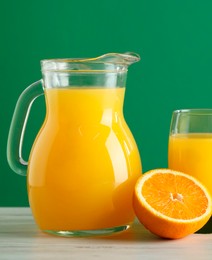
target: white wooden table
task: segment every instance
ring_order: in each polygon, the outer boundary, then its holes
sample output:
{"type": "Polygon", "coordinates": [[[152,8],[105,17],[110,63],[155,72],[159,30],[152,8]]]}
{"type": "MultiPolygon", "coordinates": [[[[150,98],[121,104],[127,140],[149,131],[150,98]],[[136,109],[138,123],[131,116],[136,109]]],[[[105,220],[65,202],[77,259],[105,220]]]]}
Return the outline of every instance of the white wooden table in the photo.
{"type": "Polygon", "coordinates": [[[169,260],[178,259],[193,259],[208,259],[212,260],[212,234],[194,234],[178,240],[167,240],[156,237],[143,228],[144,227],[136,222],[132,228],[122,233],[107,237],[83,238],[65,238],[48,235],[38,230],[34,222],[29,208],[0,208],[0,259],[5,260],[9,259],[34,260],[57,259],[61,260],[70,259],[106,259],[110,260],[141,259],[165,259],[169,260]]]}

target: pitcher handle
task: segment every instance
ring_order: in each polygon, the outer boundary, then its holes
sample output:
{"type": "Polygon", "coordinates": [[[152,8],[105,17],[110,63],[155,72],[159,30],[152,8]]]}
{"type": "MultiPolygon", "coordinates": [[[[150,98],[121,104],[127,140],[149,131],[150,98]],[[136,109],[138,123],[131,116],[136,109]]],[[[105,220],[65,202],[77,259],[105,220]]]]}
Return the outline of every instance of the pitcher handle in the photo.
{"type": "Polygon", "coordinates": [[[22,148],[26,126],[31,107],[35,99],[44,93],[43,88],[43,80],[41,79],[32,84],[24,90],[17,101],[16,105],[12,119],[8,137],[7,148],[7,158],[9,165],[14,172],[21,175],[26,176],[27,172],[27,167],[28,163],[22,157],[22,148]],[[41,85],[42,87],[38,86],[41,85]]]}

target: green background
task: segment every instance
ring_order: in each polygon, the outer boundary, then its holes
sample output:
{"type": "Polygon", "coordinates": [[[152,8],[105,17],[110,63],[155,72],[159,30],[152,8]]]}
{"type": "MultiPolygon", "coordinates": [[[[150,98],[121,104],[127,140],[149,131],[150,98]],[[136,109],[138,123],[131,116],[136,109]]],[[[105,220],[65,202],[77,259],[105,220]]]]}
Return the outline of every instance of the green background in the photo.
{"type": "MultiPolygon", "coordinates": [[[[0,15],[1,36],[0,43],[0,82],[1,86],[0,107],[0,206],[28,206],[26,187],[26,178],[17,175],[9,168],[6,158],[6,146],[9,127],[15,104],[20,94],[27,86],[41,77],[39,60],[49,58],[82,57],[93,57],[110,52],[120,52],[131,51],[139,53],[142,59],[139,63],[132,65],[129,69],[124,111],[126,119],[136,139],[142,159],[144,172],[152,168],[167,167],[167,148],[169,128],[172,111],[181,108],[191,108],[212,107],[212,0],[184,0],[124,0],[120,1],[114,0],[101,1],[97,0],[84,1],[62,0],[39,0],[35,1],[19,0],[1,0],[0,15]]],[[[24,156],[27,157],[34,138],[42,122],[45,112],[45,105],[42,97],[34,104],[27,129],[24,147],[24,156]]]]}

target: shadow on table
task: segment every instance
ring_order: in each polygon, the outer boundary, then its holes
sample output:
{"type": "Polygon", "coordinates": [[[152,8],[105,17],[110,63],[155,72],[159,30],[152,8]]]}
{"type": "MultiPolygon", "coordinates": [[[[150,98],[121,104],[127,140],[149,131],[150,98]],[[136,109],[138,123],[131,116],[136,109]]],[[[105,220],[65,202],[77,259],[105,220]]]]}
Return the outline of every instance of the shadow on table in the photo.
{"type": "Polygon", "coordinates": [[[126,231],[107,236],[97,237],[92,237],[92,239],[104,240],[119,241],[123,242],[124,241],[129,242],[129,241],[133,242],[138,241],[146,242],[151,241],[160,241],[162,240],[158,237],[154,235],[144,228],[144,226],[137,222],[135,223],[134,223],[132,227],[126,231]]]}
{"type": "MultiPolygon", "coordinates": [[[[140,241],[145,242],[152,241],[156,242],[169,241],[173,241],[170,239],[163,239],[151,233],[146,229],[145,229],[143,225],[142,225],[136,221],[130,229],[124,232],[118,233],[113,235],[102,237],[98,237],[98,239],[102,239],[118,241],[140,241]]],[[[212,234],[212,216],[208,222],[207,222],[205,226],[195,233],[202,234],[212,234]]]]}
{"type": "Polygon", "coordinates": [[[202,234],[211,234],[212,232],[212,216],[203,228],[202,228],[198,231],[195,233],[202,234]]]}

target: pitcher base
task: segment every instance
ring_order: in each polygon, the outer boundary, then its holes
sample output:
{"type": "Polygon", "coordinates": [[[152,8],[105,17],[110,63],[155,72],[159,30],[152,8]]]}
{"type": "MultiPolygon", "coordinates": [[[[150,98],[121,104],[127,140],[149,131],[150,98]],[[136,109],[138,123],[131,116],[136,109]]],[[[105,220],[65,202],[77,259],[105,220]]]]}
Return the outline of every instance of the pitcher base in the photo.
{"type": "Polygon", "coordinates": [[[43,230],[43,232],[53,235],[64,237],[81,237],[98,236],[102,236],[109,235],[127,230],[130,226],[131,225],[125,225],[121,226],[111,228],[108,228],[99,230],[78,230],[80,231],[74,230],[75,231],[69,230],[63,230],[59,231],[53,230],[43,230]]]}

